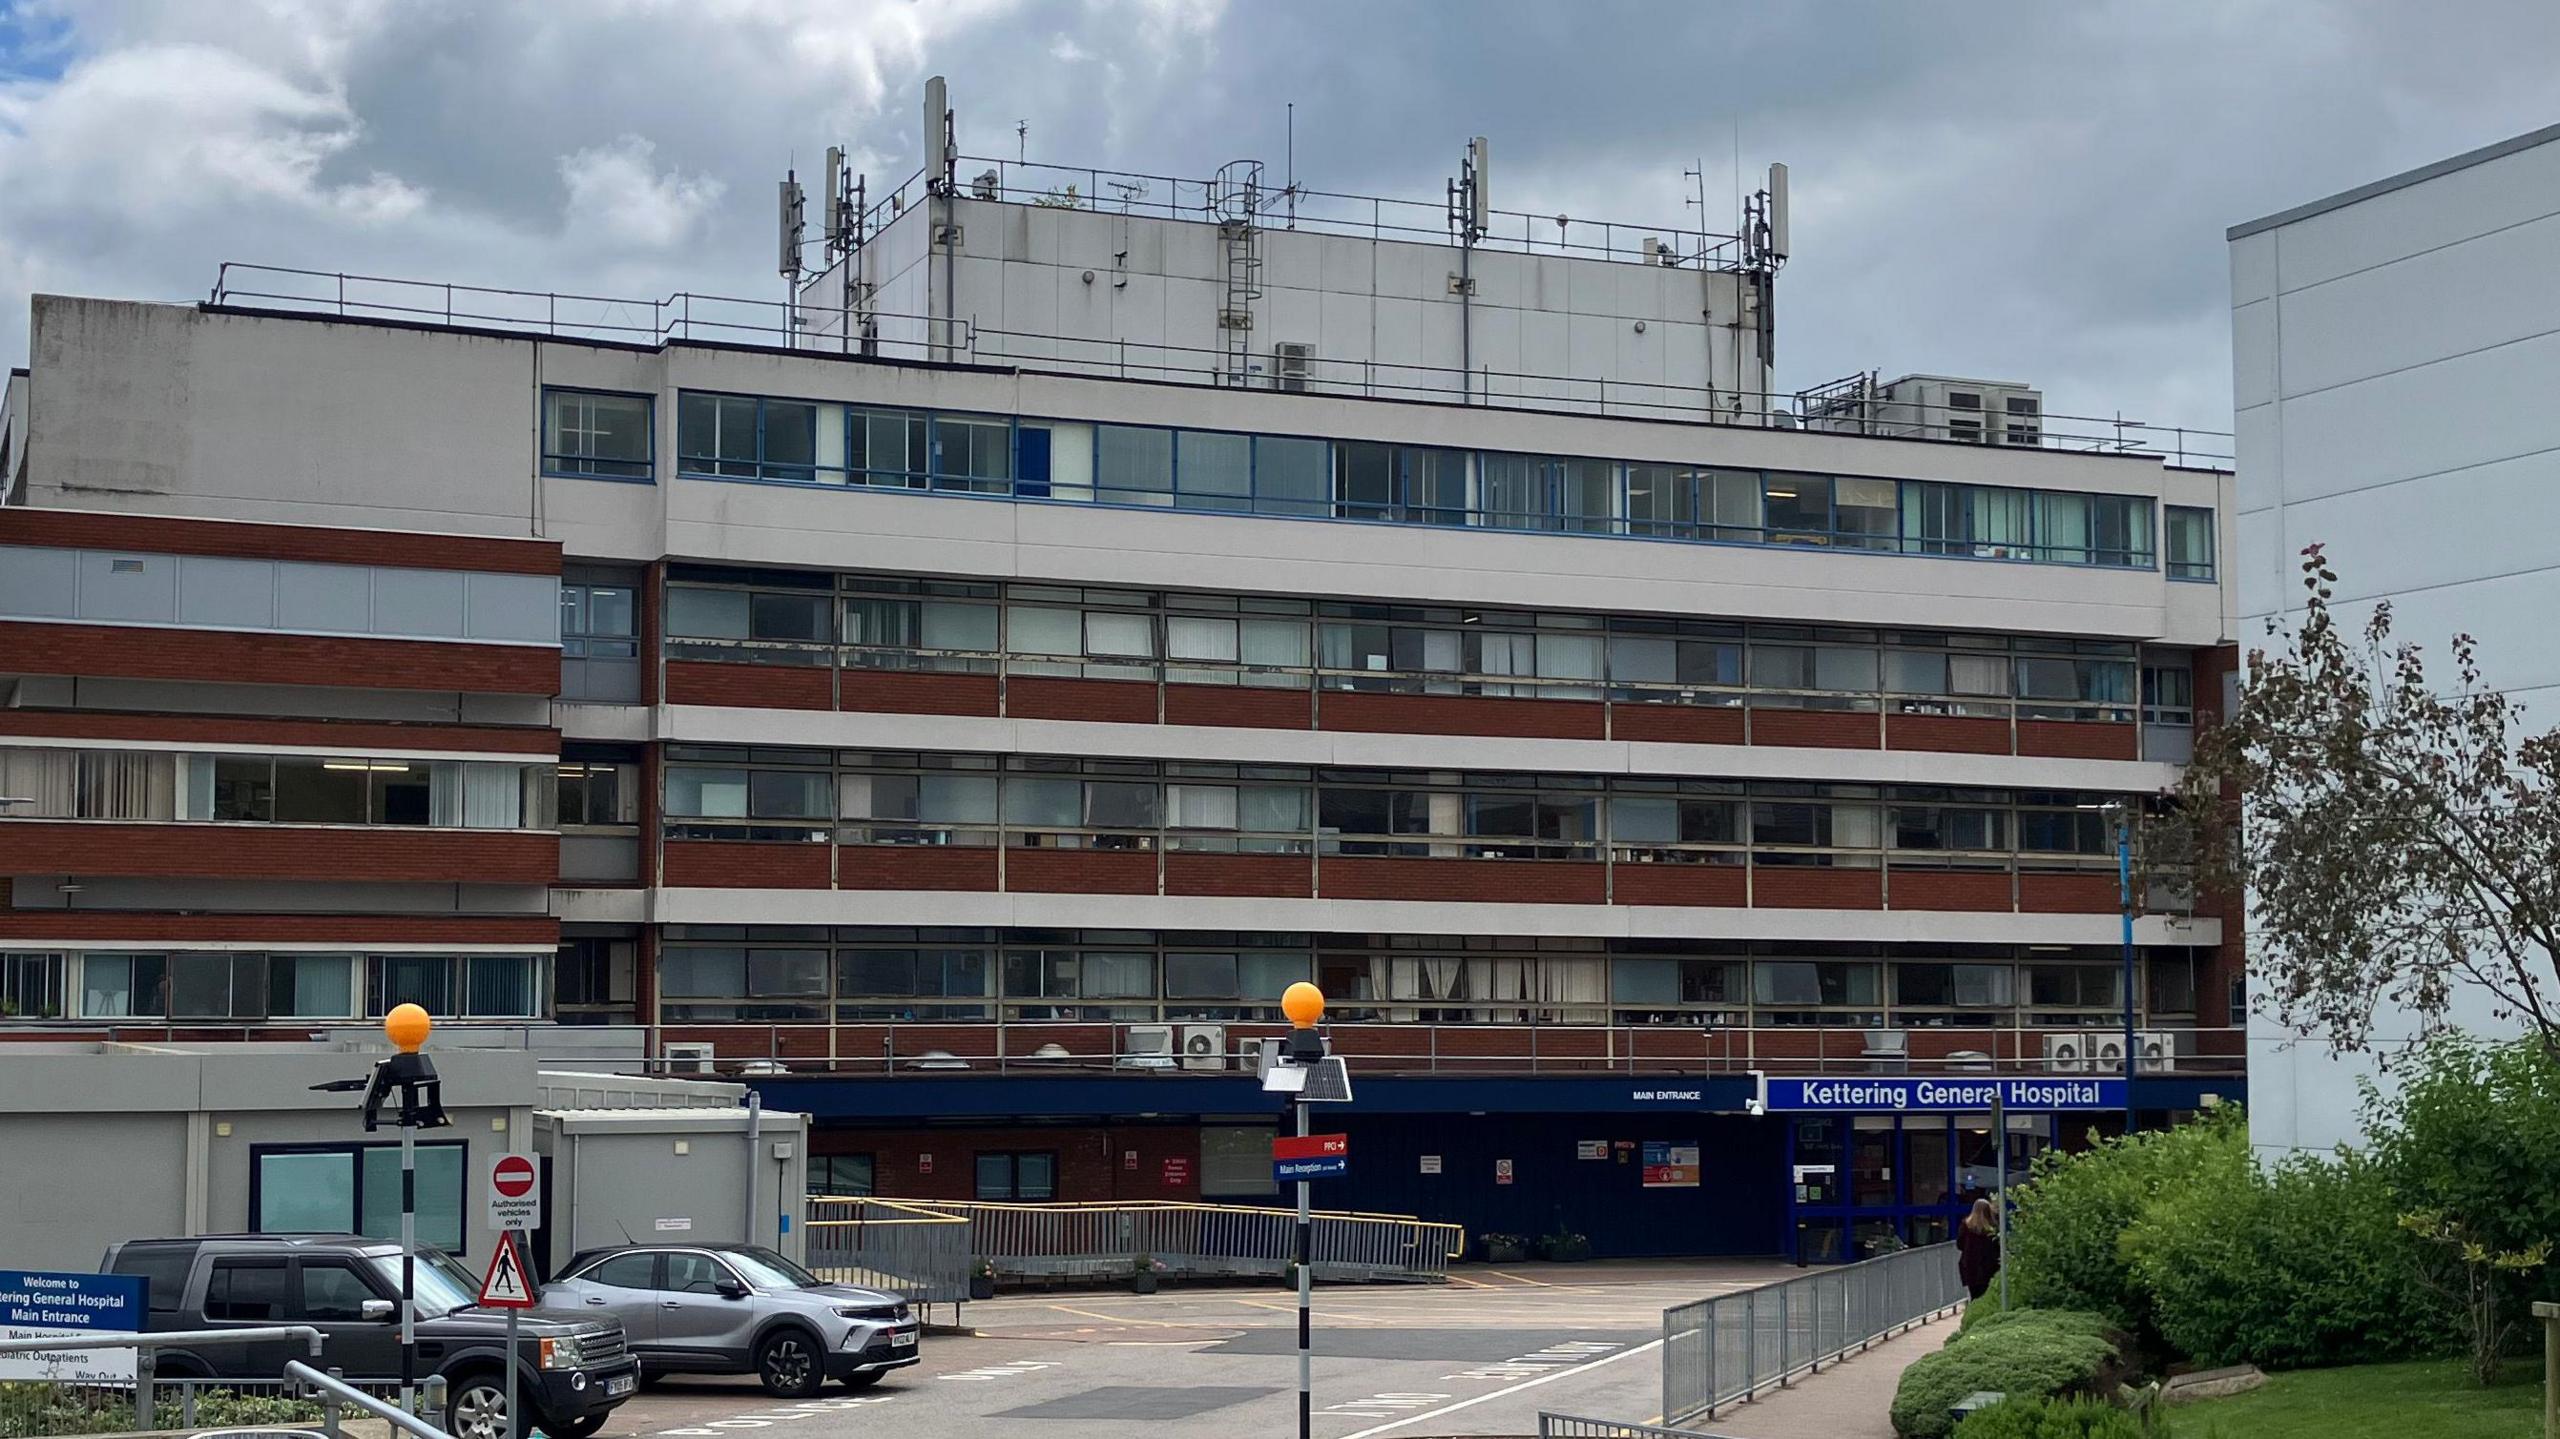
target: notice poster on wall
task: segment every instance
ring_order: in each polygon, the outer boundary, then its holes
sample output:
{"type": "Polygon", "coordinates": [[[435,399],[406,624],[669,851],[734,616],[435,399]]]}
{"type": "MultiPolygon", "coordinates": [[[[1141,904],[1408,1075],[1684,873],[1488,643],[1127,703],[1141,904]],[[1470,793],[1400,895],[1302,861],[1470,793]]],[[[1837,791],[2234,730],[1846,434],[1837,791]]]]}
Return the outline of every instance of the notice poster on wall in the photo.
{"type": "Polygon", "coordinates": [[[1607,1140],[1581,1140],[1576,1142],[1576,1158],[1581,1161],[1604,1161],[1608,1158],[1609,1144],[1607,1140]]]}
{"type": "Polygon", "coordinates": [[[1161,1164],[1162,1186],[1169,1189],[1179,1189],[1188,1187],[1192,1178],[1190,1157],[1185,1156],[1165,1156],[1161,1164]]]}
{"type": "Polygon", "coordinates": [[[1699,1145],[1647,1140],[1642,1147],[1642,1186],[1648,1188],[1699,1187],[1701,1182],[1701,1151],[1699,1145]]]}

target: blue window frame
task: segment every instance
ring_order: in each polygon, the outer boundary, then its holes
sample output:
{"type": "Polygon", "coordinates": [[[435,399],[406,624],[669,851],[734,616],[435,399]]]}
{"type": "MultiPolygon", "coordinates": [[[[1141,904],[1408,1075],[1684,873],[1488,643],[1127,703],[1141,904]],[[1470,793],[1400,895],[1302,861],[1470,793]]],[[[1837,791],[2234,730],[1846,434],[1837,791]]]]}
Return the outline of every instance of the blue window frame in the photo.
{"type": "Polygon", "coordinates": [[[542,472],[552,475],[648,482],[654,481],[654,400],[648,395],[546,386],[542,393],[542,472]]]}
{"type": "MultiPolygon", "coordinates": [[[[1808,472],[1731,469],[1455,449],[1395,443],[890,409],[691,391],[679,398],[679,472],[692,477],[849,485],[979,496],[1386,523],[1724,543],[1787,544],[1872,552],[2145,569],[2159,565],[2154,498],[1808,472]]],[[[2177,578],[2211,579],[2211,511],[2176,507],[2177,578]]]]}
{"type": "Polygon", "coordinates": [[[2207,507],[2165,506],[2167,573],[2171,579],[2212,582],[2216,574],[2216,550],[2213,511],[2207,507]]]}

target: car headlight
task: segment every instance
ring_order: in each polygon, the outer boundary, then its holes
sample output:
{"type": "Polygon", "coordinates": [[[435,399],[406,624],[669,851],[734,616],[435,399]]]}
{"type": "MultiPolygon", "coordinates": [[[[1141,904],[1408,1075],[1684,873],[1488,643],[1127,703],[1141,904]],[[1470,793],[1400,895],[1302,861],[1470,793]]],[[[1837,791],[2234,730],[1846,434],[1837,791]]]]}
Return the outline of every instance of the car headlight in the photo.
{"type": "Polygon", "coordinates": [[[867,1307],[838,1307],[833,1310],[835,1315],[848,1320],[878,1322],[888,1317],[878,1309],[867,1307]]]}
{"type": "Polygon", "coordinates": [[[545,1370],[573,1369],[578,1365],[581,1355],[579,1341],[573,1336],[555,1338],[545,1338],[539,1341],[540,1367],[545,1370]]]}

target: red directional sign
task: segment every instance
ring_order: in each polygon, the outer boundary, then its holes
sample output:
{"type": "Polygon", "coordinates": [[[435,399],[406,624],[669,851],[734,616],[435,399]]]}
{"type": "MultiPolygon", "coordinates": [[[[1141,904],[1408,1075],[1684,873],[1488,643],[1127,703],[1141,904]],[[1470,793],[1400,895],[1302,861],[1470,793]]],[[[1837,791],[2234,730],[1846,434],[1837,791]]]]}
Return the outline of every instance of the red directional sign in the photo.
{"type": "Polygon", "coordinates": [[[1274,1137],[1273,1157],[1276,1161],[1347,1157],[1347,1134],[1274,1137]]]}
{"type": "Polygon", "coordinates": [[[507,1198],[519,1198],[530,1192],[536,1181],[536,1170],[530,1157],[510,1154],[500,1157],[492,1167],[490,1181],[497,1194],[507,1198]]]}

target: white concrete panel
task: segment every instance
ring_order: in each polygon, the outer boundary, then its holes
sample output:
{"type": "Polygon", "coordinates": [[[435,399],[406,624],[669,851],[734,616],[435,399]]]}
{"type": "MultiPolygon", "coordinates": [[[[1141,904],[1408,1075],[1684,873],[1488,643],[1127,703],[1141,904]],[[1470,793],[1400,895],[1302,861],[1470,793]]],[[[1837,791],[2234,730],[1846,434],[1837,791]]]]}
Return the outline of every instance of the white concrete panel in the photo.
{"type": "Polygon", "coordinates": [[[2262,232],[2234,242],[2230,245],[2230,274],[2231,302],[2235,308],[2273,299],[2276,294],[2276,237],[2274,232],[2262,232]]]}
{"type": "Polygon", "coordinates": [[[1313,290],[1321,287],[1323,272],[1322,237],[1311,232],[1279,230],[1265,232],[1260,240],[1265,288],[1297,288],[1313,290]]]}
{"type": "Polygon", "coordinates": [[[1081,270],[1073,267],[1062,269],[1015,264],[1002,267],[1003,298],[1002,307],[1005,328],[1043,337],[1058,332],[1060,281],[1082,292],[1081,270]]]}
{"type": "MultiPolygon", "coordinates": [[[[1150,227],[1164,248],[1160,272],[1170,278],[1184,278],[1205,281],[1220,280],[1224,273],[1224,248],[1219,231],[1213,226],[1156,221],[1150,227]]],[[[1133,268],[1138,256],[1132,255],[1133,268]]]]}
{"type": "Polygon", "coordinates": [[[1479,307],[1513,308],[1522,305],[1534,280],[1534,262],[1531,258],[1511,252],[1479,250],[1471,262],[1471,270],[1475,283],[1475,299],[1479,307]]]}
{"type": "Polygon", "coordinates": [[[1374,357],[1373,301],[1366,296],[1328,292],[1321,296],[1320,347],[1318,353],[1320,359],[1354,365],[1374,357]]]}
{"type": "Polygon", "coordinates": [[[2235,308],[2233,318],[2234,406],[2241,410],[2269,403],[2276,397],[2278,355],[2276,342],[2278,306],[2274,301],[2261,301],[2235,308]]]}
{"type": "MultiPolygon", "coordinates": [[[[1560,371],[1565,377],[1580,384],[1577,390],[1587,398],[1596,397],[1597,389],[1586,382],[1613,377],[1619,335],[1623,323],[1608,317],[1576,313],[1567,317],[1567,352],[1569,357],[1560,371]]],[[[1550,365],[1535,363],[1528,367],[1534,371],[1550,371],[1550,365]]]]}
{"type": "Polygon", "coordinates": [[[1517,372],[1521,368],[1522,348],[1521,311],[1478,307],[1474,315],[1473,361],[1476,372],[1481,375],[1489,371],[1497,374],[1517,372]]]}
{"type": "Polygon", "coordinates": [[[275,606],[276,564],[272,561],[203,556],[181,556],[177,620],[182,625],[256,629],[273,628],[276,623],[275,606]]]}
{"type": "Polygon", "coordinates": [[[1328,294],[1365,295],[1372,293],[1376,276],[1372,245],[1360,239],[1337,236],[1320,237],[1321,253],[1321,285],[1328,294]]]}
{"type": "Polygon", "coordinates": [[[1416,300],[1382,297],[1374,302],[1376,333],[1375,358],[1383,364],[1418,365],[1428,363],[1422,347],[1422,304],[1416,300]]]}
{"type": "MultiPolygon", "coordinates": [[[[2275,510],[2245,512],[2236,517],[2238,614],[2254,617],[2269,615],[2292,605],[2299,590],[2293,585],[2292,552],[2285,544],[2283,512],[2275,510]]],[[[2252,623],[2240,637],[2244,645],[2255,642],[2259,629],[2252,623]]]]}
{"type": "Polygon", "coordinates": [[[1666,399],[1658,390],[1667,372],[1664,326],[1640,321],[1617,322],[1617,353],[1611,373],[1613,378],[1628,382],[1632,386],[1655,387],[1633,389],[1639,401],[1651,402],[1666,399]]]}
{"type": "Polygon", "coordinates": [[[2552,569],[2560,560],[2560,450],[2546,452],[2291,506],[2284,511],[2290,553],[2304,543],[2324,543],[2339,573],[2339,595],[2352,600],[2552,569]],[[2468,517],[2457,543],[2441,542],[2448,517],[2468,517]]]}
{"type": "Polygon", "coordinates": [[[1569,312],[1574,308],[1572,288],[1573,264],[1569,259],[1558,255],[1541,254],[1534,257],[1533,268],[1520,300],[1524,307],[1553,312],[1569,312]]]}
{"type": "MultiPolygon", "coordinates": [[[[2560,646],[2552,645],[2553,615],[2560,615],[2560,569],[2547,568],[2528,572],[2392,594],[2394,633],[2402,639],[2425,646],[2432,675],[2448,686],[2453,680],[2447,643],[2454,634],[2469,634],[2477,643],[2484,679],[2491,686],[2516,692],[2560,687],[2560,646]]],[[[2371,607],[2367,602],[2338,605],[2340,625],[2360,630],[2371,607]]]]}
{"type": "Polygon", "coordinates": [[[2560,374],[2560,334],[2553,334],[2308,395],[2285,403],[2284,499],[2296,502],[2560,447],[2560,405],[2552,405],[2553,377],[2560,374]]]}
{"type": "Polygon", "coordinates": [[[2369,267],[2560,212],[2560,144],[2549,143],[2405,187],[2268,232],[2278,240],[2279,286],[2288,293],[2369,267]]]}
{"type": "MultiPolygon", "coordinates": [[[[2323,285],[2289,293],[2280,300],[2284,393],[2299,395],[2560,330],[2560,288],[2546,281],[2560,270],[2560,216],[2551,216],[2354,273],[2323,285]]],[[[2235,311],[2235,349],[2249,332],[2235,311]]]]}
{"type": "Polygon", "coordinates": [[[72,619],[78,612],[78,550],[27,546],[0,546],[0,617],[72,619]]]}
{"type": "Polygon", "coordinates": [[[1438,299],[1448,291],[1448,275],[1456,258],[1455,252],[1400,244],[1383,244],[1378,247],[1375,293],[1380,296],[1409,300],[1438,299]]]}
{"type": "Polygon", "coordinates": [[[1125,285],[1114,289],[1111,316],[1115,333],[1134,342],[1152,345],[1162,343],[1166,333],[1166,282],[1161,276],[1132,274],[1125,285]]]}
{"type": "Polygon", "coordinates": [[[2235,506],[2241,513],[2272,508],[2283,503],[2283,454],[2282,435],[2284,407],[2270,402],[2234,412],[2236,493],[2235,506]]]}
{"type": "Polygon", "coordinates": [[[373,573],[364,567],[291,563],[279,566],[277,593],[278,624],[285,629],[364,634],[373,630],[373,573]]]}
{"type": "Polygon", "coordinates": [[[962,253],[949,262],[955,300],[950,313],[991,329],[1001,330],[1021,328],[1010,324],[1005,318],[1006,278],[1008,267],[1001,262],[962,253]]]}
{"type": "MultiPolygon", "coordinates": [[[[1084,210],[1058,210],[1060,221],[1054,231],[1055,241],[1045,253],[1035,252],[1032,257],[1060,267],[1079,270],[1086,268],[1108,271],[1121,244],[1123,221],[1117,215],[1106,215],[1084,210]]],[[[1126,222],[1133,233],[1143,222],[1126,222]]]]}

